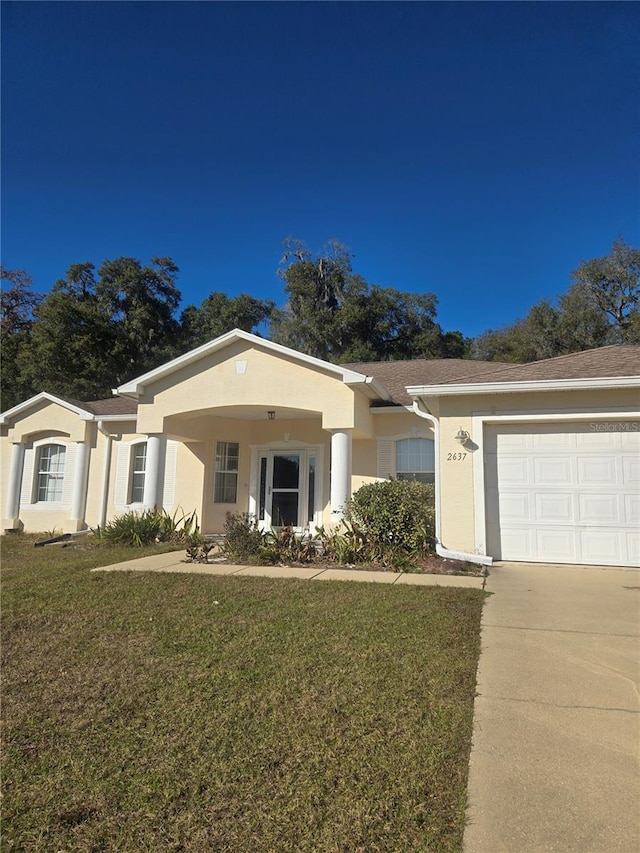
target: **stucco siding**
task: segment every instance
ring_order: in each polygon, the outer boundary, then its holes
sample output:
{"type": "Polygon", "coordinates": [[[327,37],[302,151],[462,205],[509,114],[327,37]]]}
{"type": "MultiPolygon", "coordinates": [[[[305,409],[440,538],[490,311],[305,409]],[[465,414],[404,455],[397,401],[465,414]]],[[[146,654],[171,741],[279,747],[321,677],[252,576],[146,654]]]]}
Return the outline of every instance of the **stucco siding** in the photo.
{"type": "Polygon", "coordinates": [[[636,389],[613,389],[590,391],[495,394],[464,397],[444,397],[440,399],[441,538],[444,547],[469,553],[486,553],[486,527],[484,523],[484,490],[479,491],[479,484],[484,484],[484,461],[483,456],[485,424],[507,422],[511,418],[522,418],[524,423],[538,423],[548,418],[570,422],[579,419],[605,420],[612,418],[625,419],[626,413],[640,410],[640,402],[636,389]],[[463,447],[453,437],[461,428],[469,433],[472,440],[463,447]]]}

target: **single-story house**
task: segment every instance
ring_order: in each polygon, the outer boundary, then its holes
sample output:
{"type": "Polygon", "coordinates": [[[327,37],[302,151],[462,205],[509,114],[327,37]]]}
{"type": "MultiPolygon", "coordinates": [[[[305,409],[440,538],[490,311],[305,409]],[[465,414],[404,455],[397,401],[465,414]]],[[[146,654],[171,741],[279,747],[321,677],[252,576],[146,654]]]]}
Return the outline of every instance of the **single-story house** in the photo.
{"type": "Polygon", "coordinates": [[[450,359],[334,365],[236,329],[119,387],[111,399],[81,403],[44,392],[1,414],[2,529],[77,531],[102,524],[122,512],[156,506],[197,513],[203,533],[221,532],[228,512],[250,512],[265,529],[288,523],[301,530],[340,522],[347,510],[350,496],[360,485],[393,476],[436,482],[438,550],[445,555],[461,554],[483,563],[499,560],[640,566],[640,346],[620,345],[519,365],[450,359]]]}

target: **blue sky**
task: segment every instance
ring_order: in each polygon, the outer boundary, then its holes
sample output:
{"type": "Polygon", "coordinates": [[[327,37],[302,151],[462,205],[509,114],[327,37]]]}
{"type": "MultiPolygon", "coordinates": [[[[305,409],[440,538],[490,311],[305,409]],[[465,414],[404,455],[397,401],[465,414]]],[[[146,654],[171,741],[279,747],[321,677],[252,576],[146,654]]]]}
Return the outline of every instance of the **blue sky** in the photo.
{"type": "Polygon", "coordinates": [[[213,289],[283,300],[282,285],[276,274],[283,240],[288,234],[305,240],[313,251],[334,237],[351,248],[354,270],[371,282],[414,292],[436,292],[440,325],[471,335],[512,322],[542,297],[552,298],[568,287],[570,272],[581,260],[606,254],[616,236],[640,245],[640,3],[416,3],[2,2],[3,123],[2,260],[6,267],[27,269],[43,293],[73,263],[130,255],[146,262],[154,255],[170,255],[181,269],[178,284],[186,303],[198,303],[213,289]]]}

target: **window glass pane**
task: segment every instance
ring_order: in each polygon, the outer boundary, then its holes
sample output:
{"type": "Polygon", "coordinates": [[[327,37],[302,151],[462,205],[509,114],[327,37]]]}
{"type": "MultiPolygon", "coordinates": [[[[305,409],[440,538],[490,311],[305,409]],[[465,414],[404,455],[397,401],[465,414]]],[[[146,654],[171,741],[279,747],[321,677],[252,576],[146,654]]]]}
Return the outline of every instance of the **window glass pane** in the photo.
{"type": "Polygon", "coordinates": [[[290,455],[274,455],[273,482],[273,488],[293,489],[297,489],[299,484],[299,455],[294,454],[290,455]]]}
{"type": "Polygon", "coordinates": [[[234,442],[218,441],[216,445],[216,463],[214,491],[214,503],[237,503],[237,488],[239,461],[239,443],[234,442]]]}
{"type": "Polygon", "coordinates": [[[274,492],[272,496],[272,522],[273,526],[298,526],[298,492],[274,492]]]}
{"type": "MultiPolygon", "coordinates": [[[[434,447],[434,440],[417,438],[401,440],[396,443],[396,471],[399,479],[402,474],[433,474],[435,466],[434,447]]],[[[427,481],[432,482],[433,478],[427,481]]]]}
{"type": "Polygon", "coordinates": [[[259,494],[259,515],[258,513],[259,520],[264,520],[265,516],[266,486],[267,458],[263,456],[260,460],[260,471],[259,494]]]}
{"type": "Polygon", "coordinates": [[[40,448],[38,459],[37,501],[61,501],[62,493],[64,477],[64,468],[66,448],[64,446],[51,444],[40,448]]]}
{"type": "Polygon", "coordinates": [[[316,460],[314,456],[309,456],[308,483],[308,521],[314,521],[315,513],[315,474],[316,460]]]}
{"type": "Polygon", "coordinates": [[[143,503],[144,491],[146,465],[147,445],[146,441],[133,445],[131,453],[131,481],[130,488],[129,503],[143,503]]]}
{"type": "Polygon", "coordinates": [[[217,503],[236,503],[236,496],[237,474],[233,473],[216,472],[214,500],[217,503]]]}

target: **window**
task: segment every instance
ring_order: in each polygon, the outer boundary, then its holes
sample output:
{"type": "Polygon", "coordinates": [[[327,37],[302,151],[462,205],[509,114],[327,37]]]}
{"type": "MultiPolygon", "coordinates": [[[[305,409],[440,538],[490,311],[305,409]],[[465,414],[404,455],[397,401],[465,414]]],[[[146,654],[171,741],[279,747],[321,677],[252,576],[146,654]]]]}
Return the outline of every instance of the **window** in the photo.
{"type": "Polygon", "coordinates": [[[36,500],[46,502],[58,502],[62,500],[62,493],[63,487],[66,450],[64,446],[55,444],[47,444],[40,448],[38,454],[37,496],[36,500]]]}
{"type": "Polygon", "coordinates": [[[398,479],[409,480],[415,480],[425,483],[433,483],[435,466],[434,445],[433,440],[420,438],[403,439],[396,442],[396,475],[398,479]]]}
{"type": "Polygon", "coordinates": [[[146,441],[132,445],[131,454],[131,476],[128,503],[142,503],[144,496],[144,490],[146,467],[147,445],[146,441]]]}
{"type": "Polygon", "coordinates": [[[239,464],[239,444],[235,442],[218,441],[216,445],[214,503],[225,503],[234,504],[237,500],[238,470],[239,464]]]}

